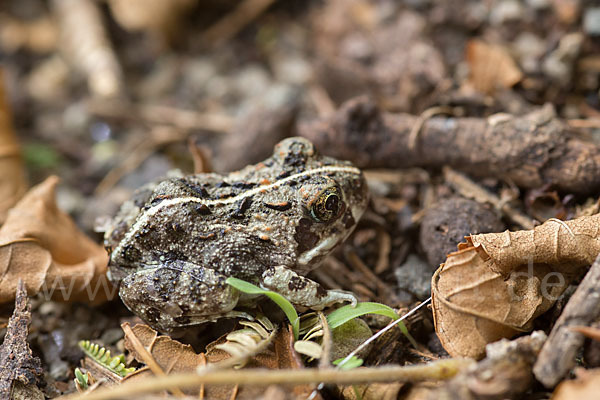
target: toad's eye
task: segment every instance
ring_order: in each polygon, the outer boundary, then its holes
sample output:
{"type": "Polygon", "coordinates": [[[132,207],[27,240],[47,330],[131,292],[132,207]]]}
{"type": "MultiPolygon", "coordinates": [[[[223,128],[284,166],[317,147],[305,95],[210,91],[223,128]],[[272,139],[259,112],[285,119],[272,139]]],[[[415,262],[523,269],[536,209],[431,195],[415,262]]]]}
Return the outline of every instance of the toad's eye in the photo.
{"type": "Polygon", "coordinates": [[[319,194],[315,201],[311,204],[310,210],[312,217],[319,222],[329,222],[339,217],[345,209],[345,205],[342,199],[340,190],[336,187],[332,187],[325,190],[319,194]]]}

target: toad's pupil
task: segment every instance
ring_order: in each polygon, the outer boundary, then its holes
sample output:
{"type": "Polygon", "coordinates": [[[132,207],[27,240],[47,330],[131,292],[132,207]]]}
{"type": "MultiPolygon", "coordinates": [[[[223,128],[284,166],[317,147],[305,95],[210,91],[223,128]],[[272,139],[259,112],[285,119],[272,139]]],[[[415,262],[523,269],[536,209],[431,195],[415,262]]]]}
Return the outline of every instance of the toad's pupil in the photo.
{"type": "Polygon", "coordinates": [[[339,200],[337,195],[330,195],[327,199],[325,205],[325,209],[333,212],[337,211],[339,200]]]}

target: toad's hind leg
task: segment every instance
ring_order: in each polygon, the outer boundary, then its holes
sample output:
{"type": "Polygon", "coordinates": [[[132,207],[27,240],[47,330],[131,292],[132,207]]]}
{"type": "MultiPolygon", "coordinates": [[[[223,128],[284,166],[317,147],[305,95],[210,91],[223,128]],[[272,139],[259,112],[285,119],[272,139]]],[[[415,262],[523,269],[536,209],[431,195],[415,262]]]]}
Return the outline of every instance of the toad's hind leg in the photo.
{"type": "Polygon", "coordinates": [[[150,325],[162,332],[170,332],[175,328],[203,323],[209,321],[213,321],[221,317],[228,316],[238,302],[239,292],[225,283],[226,277],[218,272],[191,263],[180,261],[174,261],[155,266],[149,266],[127,276],[121,283],[119,294],[125,305],[150,325]]]}
{"type": "Polygon", "coordinates": [[[355,305],[357,304],[357,298],[353,293],[341,290],[326,290],[318,283],[297,274],[292,270],[284,266],[277,266],[268,269],[263,272],[261,282],[263,287],[281,294],[294,304],[310,308],[316,310],[320,310],[335,303],[347,301],[355,305]]]}

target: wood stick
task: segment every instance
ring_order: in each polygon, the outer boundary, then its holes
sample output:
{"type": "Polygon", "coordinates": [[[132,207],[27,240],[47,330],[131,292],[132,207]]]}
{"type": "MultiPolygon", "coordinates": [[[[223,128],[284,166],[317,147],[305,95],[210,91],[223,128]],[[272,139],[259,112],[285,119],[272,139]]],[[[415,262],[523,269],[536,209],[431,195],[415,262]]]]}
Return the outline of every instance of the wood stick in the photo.
{"type": "Polygon", "coordinates": [[[583,345],[585,337],[580,333],[571,329],[572,326],[588,326],[600,316],[600,270],[600,256],[598,256],[592,266],[567,304],[564,310],[554,326],[538,357],[533,370],[537,379],[549,388],[554,387],[569,371],[575,364],[575,356],[583,345]]]}

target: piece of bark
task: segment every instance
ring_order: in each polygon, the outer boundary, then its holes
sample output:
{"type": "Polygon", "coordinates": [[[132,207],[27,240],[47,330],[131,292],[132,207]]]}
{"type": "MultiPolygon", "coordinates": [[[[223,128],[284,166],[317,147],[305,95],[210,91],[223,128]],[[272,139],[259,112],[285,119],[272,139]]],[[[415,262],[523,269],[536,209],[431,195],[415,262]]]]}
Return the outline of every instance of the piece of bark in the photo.
{"type": "Polygon", "coordinates": [[[41,379],[43,375],[43,371],[41,361],[38,357],[33,356],[27,341],[28,329],[31,319],[31,309],[23,281],[19,281],[16,295],[14,312],[9,321],[6,334],[3,342],[0,346],[0,398],[9,400],[15,380],[26,386],[41,384],[41,379]]]}
{"type": "Polygon", "coordinates": [[[600,146],[571,133],[566,125],[556,116],[552,106],[546,105],[524,116],[494,115],[487,118],[461,118],[433,117],[424,121],[418,133],[415,146],[410,146],[412,129],[419,120],[419,116],[381,112],[375,104],[366,97],[360,97],[347,102],[329,119],[301,124],[298,133],[314,142],[317,147],[338,158],[350,160],[361,167],[379,168],[440,167],[447,165],[480,177],[494,177],[509,180],[522,187],[534,188],[549,184],[562,191],[584,194],[598,191],[600,187],[600,146]]]}
{"type": "Polygon", "coordinates": [[[448,254],[456,250],[456,246],[463,241],[465,236],[482,233],[499,232],[505,229],[505,225],[501,221],[495,212],[484,204],[463,198],[455,197],[443,200],[427,210],[420,229],[420,244],[426,255],[430,265],[438,267],[445,260],[448,254]]]}
{"type": "Polygon", "coordinates": [[[575,356],[584,344],[584,335],[569,328],[573,326],[588,326],[600,316],[600,293],[598,289],[600,285],[600,255],[594,262],[568,303],[552,330],[547,341],[542,350],[534,367],[534,372],[537,379],[549,388],[554,387],[569,371],[575,364],[575,356]]]}
{"type": "Polygon", "coordinates": [[[430,393],[428,399],[447,400],[453,399],[472,400],[478,399],[497,400],[515,398],[529,389],[533,382],[532,367],[541,348],[547,336],[541,331],[536,331],[531,334],[512,341],[504,340],[490,344],[486,347],[487,357],[478,363],[471,366],[446,383],[440,388],[430,393]]]}

